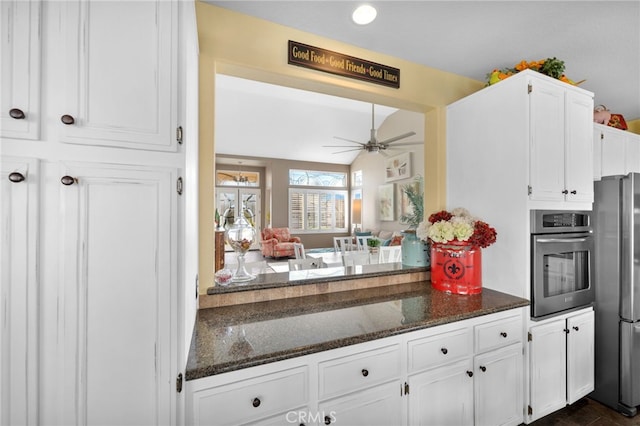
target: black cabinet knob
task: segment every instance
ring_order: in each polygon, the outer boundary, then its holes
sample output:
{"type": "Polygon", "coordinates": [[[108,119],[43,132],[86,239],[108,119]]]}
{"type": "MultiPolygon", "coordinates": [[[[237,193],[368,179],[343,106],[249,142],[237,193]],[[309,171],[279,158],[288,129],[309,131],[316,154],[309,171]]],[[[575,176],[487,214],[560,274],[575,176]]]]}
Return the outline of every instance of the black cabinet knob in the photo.
{"type": "Polygon", "coordinates": [[[564,329],[563,331],[567,334],[569,334],[570,330],[568,329],[564,329]]]}
{"type": "Polygon", "coordinates": [[[23,119],[26,117],[24,112],[20,109],[16,108],[12,108],[9,112],[10,117],[16,119],[23,119]]]}
{"type": "Polygon", "coordinates": [[[364,377],[366,377],[370,374],[369,373],[367,369],[362,369],[362,371],[361,372],[364,377]]]}
{"type": "Polygon", "coordinates": [[[571,194],[576,195],[577,193],[577,191],[576,190],[572,190],[571,193],[571,194]]]}
{"type": "Polygon", "coordinates": [[[61,120],[63,124],[67,125],[71,125],[75,123],[75,120],[73,116],[66,114],[61,116],[61,120]]]}
{"type": "Polygon", "coordinates": [[[252,402],[253,407],[257,407],[256,408],[260,406],[261,402],[261,400],[260,399],[256,397],[252,402]]]}
{"type": "Polygon", "coordinates": [[[573,328],[575,331],[579,331],[579,327],[577,326],[573,326],[573,328]]]}
{"type": "Polygon", "coordinates": [[[25,176],[22,173],[18,172],[13,172],[8,175],[9,182],[10,181],[14,183],[18,183],[21,182],[25,180],[25,176]]]}
{"type": "Polygon", "coordinates": [[[562,191],[562,193],[566,195],[567,193],[568,195],[569,191],[565,189],[565,190],[562,191]]]}
{"type": "Polygon", "coordinates": [[[503,338],[507,338],[507,336],[508,336],[506,332],[501,332],[500,334],[503,338]]]}
{"type": "Polygon", "coordinates": [[[66,186],[73,185],[71,184],[77,183],[77,179],[73,177],[66,175],[61,178],[61,183],[66,186]]]}
{"type": "Polygon", "coordinates": [[[485,372],[486,371],[486,367],[485,366],[481,366],[479,367],[482,372],[485,372]]]}
{"type": "Polygon", "coordinates": [[[327,425],[331,424],[331,417],[327,416],[325,416],[324,419],[324,424],[327,425]]]}
{"type": "Polygon", "coordinates": [[[448,353],[448,349],[443,347],[442,349],[441,347],[441,352],[446,355],[448,353]]]}
{"type": "Polygon", "coordinates": [[[466,371],[466,373],[469,377],[473,377],[473,372],[471,371],[466,371]]]}

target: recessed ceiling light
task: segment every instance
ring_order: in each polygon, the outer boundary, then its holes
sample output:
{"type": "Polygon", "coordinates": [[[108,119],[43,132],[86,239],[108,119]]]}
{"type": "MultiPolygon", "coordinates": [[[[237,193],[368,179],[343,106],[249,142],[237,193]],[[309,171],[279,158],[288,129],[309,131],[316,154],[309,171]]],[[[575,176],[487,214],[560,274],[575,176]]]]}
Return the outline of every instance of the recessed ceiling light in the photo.
{"type": "Polygon", "coordinates": [[[355,23],[361,25],[365,25],[370,23],[376,18],[377,12],[375,8],[369,5],[362,5],[357,8],[352,14],[352,18],[355,23]]]}

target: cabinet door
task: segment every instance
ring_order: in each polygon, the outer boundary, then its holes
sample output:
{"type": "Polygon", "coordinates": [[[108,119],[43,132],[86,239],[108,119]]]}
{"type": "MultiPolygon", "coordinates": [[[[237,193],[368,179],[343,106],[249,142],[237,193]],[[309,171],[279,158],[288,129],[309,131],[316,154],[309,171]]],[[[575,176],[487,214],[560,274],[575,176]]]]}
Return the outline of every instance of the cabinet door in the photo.
{"type": "Polygon", "coordinates": [[[593,100],[590,96],[567,91],[565,101],[565,188],[568,192],[566,196],[566,201],[585,202],[593,202],[593,127],[593,100]]]}
{"type": "Polygon", "coordinates": [[[0,277],[0,425],[29,425],[36,424],[38,420],[38,347],[37,343],[38,323],[37,249],[38,245],[38,183],[39,177],[37,160],[30,160],[4,157],[1,163],[0,183],[1,239],[0,251],[2,260],[0,277]],[[11,173],[20,173],[24,180],[15,175],[10,179],[11,173]]]}
{"type": "Polygon", "coordinates": [[[625,136],[623,132],[616,129],[609,129],[601,125],[600,129],[602,144],[602,176],[620,175],[625,174],[625,136]]]}
{"type": "Polygon", "coordinates": [[[399,381],[394,381],[363,391],[356,392],[347,396],[323,402],[318,405],[318,411],[324,415],[324,424],[348,425],[353,426],[384,426],[402,424],[402,406],[401,385],[399,381]]]}
{"type": "Polygon", "coordinates": [[[64,359],[63,381],[60,388],[63,395],[62,424],[129,424],[152,425],[174,423],[170,413],[175,412],[175,369],[172,346],[176,340],[175,313],[172,303],[176,296],[176,255],[172,243],[175,239],[175,173],[162,169],[81,163],[62,165],[61,176],[71,176],[70,185],[60,185],[61,236],[62,244],[60,260],[62,291],[59,301],[63,317],[59,323],[60,355],[64,359]]]}
{"type": "Polygon", "coordinates": [[[531,339],[529,343],[530,363],[530,404],[532,412],[530,419],[532,421],[542,417],[559,409],[566,405],[566,343],[565,320],[561,319],[552,322],[530,328],[531,339]]]}
{"type": "Polygon", "coordinates": [[[518,425],[522,423],[524,416],[523,403],[522,344],[517,344],[477,356],[474,361],[474,370],[475,398],[474,402],[475,414],[475,425],[485,425],[489,426],[504,425],[518,425]]]}
{"type": "Polygon", "coordinates": [[[565,91],[551,84],[537,80],[533,80],[530,96],[530,183],[531,189],[530,200],[564,201],[565,179],[564,173],[565,163],[564,139],[565,135],[565,91]]]}
{"type": "Polygon", "coordinates": [[[174,52],[174,42],[176,31],[176,2],[160,0],[129,2],[81,1],[73,0],[63,3],[64,50],[64,89],[60,94],[56,117],[69,116],[73,118],[73,124],[56,123],[60,126],[62,141],[71,143],[169,151],[176,151],[174,132],[176,64],[174,52]]]}
{"type": "Polygon", "coordinates": [[[594,126],[593,137],[593,180],[597,181],[601,180],[602,174],[602,135],[598,128],[594,126]]]}
{"type": "Polygon", "coordinates": [[[567,403],[571,404],[594,390],[594,312],[590,311],[567,319],[567,328],[570,332],[567,336],[567,403]]]}
{"type": "Polygon", "coordinates": [[[0,2],[2,24],[2,41],[0,47],[1,80],[0,91],[0,136],[10,138],[33,139],[39,139],[40,105],[41,23],[41,2],[36,0],[28,1],[8,0],[0,2]],[[19,111],[24,117],[20,118],[19,111]]]}
{"type": "Polygon", "coordinates": [[[636,173],[640,172],[640,136],[633,134],[625,134],[625,150],[624,154],[625,162],[625,173],[636,173]]]}
{"type": "Polygon", "coordinates": [[[456,426],[473,424],[473,368],[471,358],[467,359],[421,373],[409,376],[408,415],[408,425],[447,425],[456,426]]]}

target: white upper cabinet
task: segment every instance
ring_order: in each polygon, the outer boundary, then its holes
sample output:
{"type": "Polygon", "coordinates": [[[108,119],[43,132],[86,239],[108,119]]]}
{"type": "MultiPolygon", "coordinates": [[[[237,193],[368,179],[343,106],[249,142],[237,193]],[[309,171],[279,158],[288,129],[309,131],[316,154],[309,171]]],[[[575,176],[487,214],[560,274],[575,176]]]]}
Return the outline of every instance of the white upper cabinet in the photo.
{"type": "Polygon", "coordinates": [[[37,1],[0,1],[2,25],[2,37],[0,57],[1,61],[0,112],[0,135],[4,138],[35,139],[40,138],[40,75],[41,53],[41,3],[37,1]]]}
{"type": "Polygon", "coordinates": [[[176,2],[156,0],[132,2],[70,1],[64,3],[62,17],[62,76],[63,82],[59,102],[51,113],[60,128],[61,142],[175,152],[176,72],[176,56],[174,43],[177,23],[176,2]]]}
{"type": "Polygon", "coordinates": [[[593,100],[590,95],[569,91],[564,87],[543,80],[533,79],[530,83],[530,176],[531,200],[593,202],[593,153],[591,125],[593,110],[593,100]]]}
{"type": "Polygon", "coordinates": [[[593,124],[593,135],[594,145],[601,150],[601,155],[600,164],[595,164],[596,169],[600,168],[601,176],[621,175],[636,172],[640,172],[640,135],[600,124],[593,124]]]}

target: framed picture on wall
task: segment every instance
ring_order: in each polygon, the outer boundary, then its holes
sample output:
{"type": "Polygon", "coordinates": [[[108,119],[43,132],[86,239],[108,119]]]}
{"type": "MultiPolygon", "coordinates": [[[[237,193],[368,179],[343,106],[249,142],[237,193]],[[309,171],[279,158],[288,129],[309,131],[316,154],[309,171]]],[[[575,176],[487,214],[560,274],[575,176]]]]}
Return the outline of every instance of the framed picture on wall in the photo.
{"type": "Polygon", "coordinates": [[[385,184],[379,186],[378,190],[379,206],[379,211],[380,221],[395,221],[395,205],[394,200],[395,184],[385,184]]]}
{"type": "Polygon", "coordinates": [[[387,182],[410,178],[411,176],[411,152],[406,152],[387,158],[385,162],[385,181],[387,182]]]}
{"type": "Polygon", "coordinates": [[[396,185],[398,186],[399,208],[400,208],[399,217],[400,223],[405,224],[407,223],[401,220],[403,216],[414,214],[413,213],[414,209],[404,189],[405,186],[410,186],[414,188],[417,193],[420,189],[420,182],[412,182],[404,185],[400,184],[396,185]]]}

